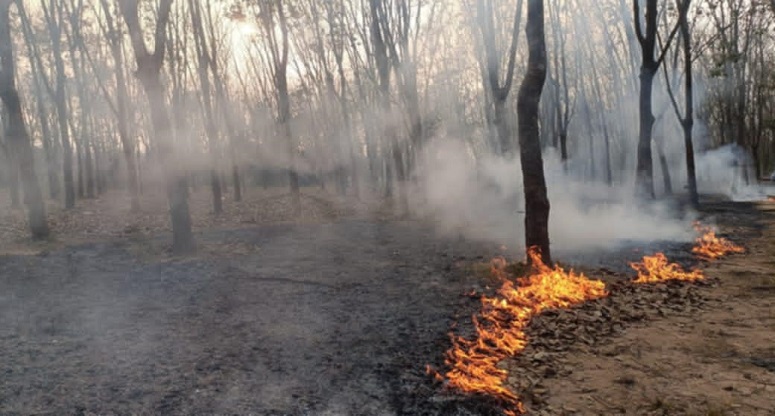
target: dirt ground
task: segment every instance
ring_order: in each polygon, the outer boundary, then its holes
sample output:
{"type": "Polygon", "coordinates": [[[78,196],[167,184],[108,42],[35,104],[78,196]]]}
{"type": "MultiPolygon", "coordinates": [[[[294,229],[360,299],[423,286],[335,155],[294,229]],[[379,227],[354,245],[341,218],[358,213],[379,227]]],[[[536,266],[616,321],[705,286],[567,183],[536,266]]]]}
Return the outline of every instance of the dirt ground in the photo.
{"type": "Polygon", "coordinates": [[[652,318],[628,328],[621,334],[586,348],[573,348],[563,355],[563,363],[573,370],[567,377],[551,377],[543,380],[552,414],[613,415],[775,415],[775,256],[775,203],[734,204],[709,205],[707,214],[715,218],[724,232],[747,247],[747,254],[730,256],[702,266],[707,276],[715,281],[713,285],[698,290],[706,300],[702,307],[688,312],[671,310],[664,316],[652,318]]]}
{"type": "MultiPolygon", "coordinates": [[[[82,202],[78,210],[68,213],[52,209],[51,218],[59,237],[43,243],[27,243],[19,212],[0,217],[0,231],[5,237],[0,253],[0,415],[244,414],[261,415],[467,415],[500,413],[487,399],[455,397],[425,374],[425,364],[441,365],[451,326],[463,332],[479,301],[463,294],[484,284],[474,270],[499,252],[499,248],[438,235],[425,223],[389,219],[370,206],[351,208],[319,191],[305,190],[303,221],[288,219],[287,197],[280,193],[255,194],[242,203],[227,203],[223,220],[209,214],[206,193],[192,196],[199,255],[175,259],[165,251],[168,242],[163,205],[158,199],[145,201],[143,213],[127,214],[123,199],[109,198],[82,202]]],[[[773,313],[775,232],[774,205],[713,203],[703,213],[734,240],[745,244],[749,252],[703,266],[712,283],[696,286],[647,289],[618,297],[617,314],[631,317],[607,322],[604,333],[579,318],[610,307],[615,298],[577,310],[546,314],[536,322],[531,349],[511,363],[514,384],[533,414],[775,415],[775,317],[773,313]],[[639,296],[637,313],[628,311],[626,303],[639,296]],[[572,329],[545,334],[547,325],[572,329]],[[586,331],[587,336],[567,336],[571,331],[586,331]]],[[[618,271],[635,252],[605,253],[589,262],[610,281],[625,279],[618,271]]],[[[665,247],[676,257],[689,261],[685,246],[665,247]]]]}

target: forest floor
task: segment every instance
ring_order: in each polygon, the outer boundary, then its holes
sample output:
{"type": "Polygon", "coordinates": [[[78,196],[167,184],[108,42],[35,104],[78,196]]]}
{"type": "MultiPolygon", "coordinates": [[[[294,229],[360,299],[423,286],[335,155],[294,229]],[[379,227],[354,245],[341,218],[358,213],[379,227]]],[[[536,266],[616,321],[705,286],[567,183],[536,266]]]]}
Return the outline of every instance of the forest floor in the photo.
{"type": "MultiPolygon", "coordinates": [[[[22,213],[11,211],[0,217],[0,398],[0,415],[240,414],[267,415],[431,415],[499,414],[485,398],[468,399],[448,393],[425,373],[425,364],[441,367],[450,328],[470,333],[470,317],[480,302],[464,293],[489,284],[480,271],[491,257],[503,254],[498,247],[440,235],[424,222],[395,219],[369,204],[346,204],[319,190],[305,189],[303,219],[292,220],[284,191],[249,192],[244,203],[226,202],[224,216],[212,216],[206,191],[192,194],[192,213],[199,250],[196,256],[174,257],[166,250],[169,238],[163,197],[147,196],[141,213],[130,214],[123,196],[83,201],[71,212],[49,207],[55,237],[45,242],[28,242],[22,213]]],[[[612,290],[611,297],[569,310],[545,313],[530,326],[531,344],[522,355],[504,364],[512,374],[509,380],[532,414],[767,415],[775,408],[775,259],[775,203],[707,203],[702,215],[719,226],[722,233],[747,247],[747,252],[702,265],[709,282],[612,290]]],[[[630,247],[589,259],[588,275],[619,283],[631,278],[621,270],[641,254],[630,247]]],[[[687,245],[664,244],[667,256],[690,262],[687,245]]]]}

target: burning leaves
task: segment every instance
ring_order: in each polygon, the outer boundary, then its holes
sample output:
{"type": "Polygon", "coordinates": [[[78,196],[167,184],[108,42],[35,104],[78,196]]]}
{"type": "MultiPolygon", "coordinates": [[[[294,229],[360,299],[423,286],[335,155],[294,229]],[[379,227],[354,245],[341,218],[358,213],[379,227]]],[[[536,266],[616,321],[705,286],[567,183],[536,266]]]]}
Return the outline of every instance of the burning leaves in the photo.
{"type": "Polygon", "coordinates": [[[657,253],[652,256],[644,256],[642,261],[637,263],[631,263],[630,266],[637,271],[638,276],[634,283],[657,283],[672,280],[693,281],[700,280],[704,278],[702,271],[695,269],[688,272],[683,270],[681,266],[676,263],[670,263],[663,253],[657,253]]]}
{"type": "MultiPolygon", "coordinates": [[[[446,352],[445,363],[448,369],[443,375],[428,367],[426,371],[439,381],[446,382],[448,387],[463,393],[481,395],[493,398],[503,406],[507,415],[523,414],[525,410],[518,395],[506,385],[508,371],[498,365],[505,359],[520,354],[528,344],[527,328],[533,318],[549,309],[563,309],[607,296],[608,292],[604,283],[556,266],[552,268],[542,262],[536,248],[528,251],[533,267],[532,274],[515,280],[509,279],[507,271],[508,264],[502,257],[491,261],[492,274],[501,280],[502,284],[493,297],[481,296],[482,310],[472,318],[477,335],[471,339],[453,335],[451,348],[446,352]]],[[[687,271],[678,264],[669,262],[664,253],[656,253],[630,265],[638,274],[633,283],[644,284],[677,280],[693,282],[704,278],[703,272],[697,268],[687,271]]],[[[696,229],[703,233],[697,240],[692,252],[704,259],[714,259],[729,253],[742,253],[743,248],[715,235],[711,229],[695,224],[696,229]]]]}
{"type": "Polygon", "coordinates": [[[705,260],[713,260],[730,253],[743,253],[745,249],[722,237],[717,237],[714,231],[709,227],[703,226],[699,223],[695,223],[695,229],[702,234],[695,240],[696,244],[692,249],[692,253],[705,260]]]}
{"type": "MultiPolygon", "coordinates": [[[[525,412],[517,395],[506,386],[507,371],[498,367],[499,362],[522,351],[527,344],[526,328],[533,317],[548,309],[566,308],[591,299],[596,299],[607,295],[603,282],[590,280],[583,275],[557,267],[551,268],[541,262],[537,250],[530,250],[530,255],[535,272],[529,276],[515,281],[505,280],[494,297],[482,297],[482,310],[474,319],[477,336],[472,341],[461,337],[453,337],[453,344],[446,354],[446,363],[450,368],[443,376],[436,374],[437,379],[447,380],[449,387],[465,393],[486,395],[495,398],[507,408],[506,414],[519,414],[525,412]]],[[[496,275],[503,275],[504,262],[492,262],[496,275]]]]}

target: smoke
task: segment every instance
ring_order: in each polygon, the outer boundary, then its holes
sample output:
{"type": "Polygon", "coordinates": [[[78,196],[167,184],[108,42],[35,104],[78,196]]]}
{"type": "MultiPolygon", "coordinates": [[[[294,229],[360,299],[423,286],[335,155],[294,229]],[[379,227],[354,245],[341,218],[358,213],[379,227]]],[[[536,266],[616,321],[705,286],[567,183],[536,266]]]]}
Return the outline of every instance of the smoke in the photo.
{"type": "MultiPolygon", "coordinates": [[[[431,217],[443,232],[457,233],[474,239],[505,244],[510,248],[524,247],[524,207],[520,161],[491,156],[481,156],[475,160],[472,148],[462,141],[447,138],[431,141],[426,148],[421,162],[422,178],[416,192],[422,194],[413,208],[420,214],[431,217]]],[[[695,215],[679,213],[665,203],[639,203],[635,201],[632,187],[625,185],[610,187],[604,184],[585,181],[565,172],[558,156],[551,149],[544,154],[546,179],[551,206],[550,221],[550,239],[555,252],[580,253],[614,247],[624,242],[689,241],[693,235],[690,225],[695,215]]]]}
{"type": "Polygon", "coordinates": [[[746,150],[735,144],[731,144],[707,151],[697,156],[697,171],[698,189],[700,193],[721,195],[734,201],[754,201],[766,199],[766,190],[759,184],[754,172],[753,163],[750,156],[746,150]]]}

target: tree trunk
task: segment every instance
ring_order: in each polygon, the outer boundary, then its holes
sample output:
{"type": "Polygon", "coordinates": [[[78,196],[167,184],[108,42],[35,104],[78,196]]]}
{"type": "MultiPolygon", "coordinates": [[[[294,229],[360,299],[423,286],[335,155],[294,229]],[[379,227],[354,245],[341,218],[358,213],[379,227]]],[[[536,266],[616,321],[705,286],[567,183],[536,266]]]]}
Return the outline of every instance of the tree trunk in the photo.
{"type": "Polygon", "coordinates": [[[188,201],[188,182],[185,169],[181,167],[179,162],[175,162],[175,153],[172,143],[172,124],[165,103],[165,94],[157,78],[142,77],[141,81],[144,86],[150,104],[152,124],[157,144],[157,156],[162,163],[173,231],[173,251],[180,254],[192,252],[195,248],[191,226],[191,222],[188,201]]]}
{"type": "Polygon", "coordinates": [[[672,195],[673,191],[671,177],[669,170],[669,165],[667,161],[666,156],[664,153],[663,145],[661,141],[657,140],[656,146],[657,146],[658,157],[660,164],[661,170],[663,177],[663,181],[664,191],[666,195],[672,195]]]}
{"type": "Polygon", "coordinates": [[[603,133],[604,141],[605,158],[606,178],[606,182],[609,187],[613,185],[612,171],[610,151],[610,140],[609,133],[607,125],[605,118],[602,118],[603,133]]]}
{"type": "Polygon", "coordinates": [[[75,173],[77,177],[77,194],[79,198],[84,198],[86,194],[85,185],[85,168],[84,164],[83,149],[81,144],[75,148],[77,167],[77,169],[75,173]]]}
{"type": "Polygon", "coordinates": [[[691,42],[687,14],[690,0],[684,0],[686,3],[684,9],[679,17],[680,21],[679,23],[683,40],[685,72],[685,111],[684,118],[681,122],[684,138],[686,156],[687,172],[687,182],[691,205],[696,208],[699,207],[699,198],[697,186],[696,173],[692,135],[694,120],[693,85],[693,76],[691,42]]]}
{"type": "Polygon", "coordinates": [[[647,198],[652,199],[655,197],[653,180],[653,161],[651,144],[654,119],[652,112],[652,95],[653,81],[655,72],[652,68],[642,67],[640,76],[641,86],[639,98],[639,135],[637,151],[636,186],[636,195],[641,198],[647,198]]]}
{"type": "Polygon", "coordinates": [[[539,103],[546,77],[547,65],[546,48],[544,34],[544,9],[542,0],[528,0],[528,8],[526,32],[529,54],[527,71],[519,90],[518,97],[519,139],[525,202],[525,228],[526,246],[529,250],[534,247],[540,249],[542,260],[548,264],[552,263],[548,233],[550,204],[548,199],[541,152],[539,122],[539,103]]]}
{"type": "MultiPolygon", "coordinates": [[[[48,28],[52,44],[52,52],[56,74],[55,103],[63,154],[63,169],[65,193],[65,209],[72,209],[75,205],[75,191],[73,182],[72,149],[68,119],[69,115],[65,88],[67,80],[61,46],[61,27],[63,23],[59,15],[57,5],[51,0],[48,7],[44,7],[44,11],[48,10],[46,14],[48,28]]],[[[83,198],[82,185],[79,177],[79,194],[83,198]]],[[[79,175],[81,175],[80,164],[80,153],[79,156],[79,175]]]]}
{"type": "Polygon", "coordinates": [[[156,156],[162,167],[169,204],[173,236],[172,251],[178,255],[195,251],[195,246],[191,226],[191,221],[188,203],[188,184],[185,170],[176,159],[176,153],[173,145],[172,126],[160,77],[165,51],[166,27],[169,20],[172,0],[161,0],[154,37],[154,51],[150,54],[146,46],[138,15],[138,0],[125,0],[119,4],[130,34],[137,64],[137,75],[145,91],[150,107],[150,113],[156,144],[156,156]]]}
{"type": "Polygon", "coordinates": [[[208,142],[208,147],[210,158],[210,179],[213,203],[213,211],[217,216],[223,212],[222,193],[223,195],[218,168],[218,150],[217,145],[218,135],[212,101],[212,91],[209,75],[210,66],[208,61],[213,58],[209,55],[202,25],[201,13],[197,4],[190,0],[189,5],[194,31],[195,48],[198,56],[198,74],[200,83],[204,117],[205,129],[208,142]]]}
{"type": "Polygon", "coordinates": [[[11,148],[9,147],[6,155],[7,157],[7,170],[9,186],[9,190],[11,199],[11,209],[19,209],[21,205],[19,183],[19,168],[17,158],[13,153],[11,148]]]}
{"type": "Polygon", "coordinates": [[[95,184],[95,171],[93,154],[94,150],[90,140],[85,137],[81,139],[84,143],[84,158],[85,170],[84,172],[85,178],[86,198],[93,198],[96,196],[95,191],[96,191],[95,184]]]}
{"type": "Polygon", "coordinates": [[[28,213],[28,221],[32,237],[36,239],[41,239],[49,236],[45,205],[35,169],[33,148],[26,127],[20,99],[15,84],[15,67],[13,59],[12,40],[10,26],[10,5],[14,2],[11,0],[0,0],[0,97],[7,112],[8,118],[8,124],[6,128],[6,135],[9,146],[18,163],[22,186],[24,193],[24,200],[28,213]]]}

